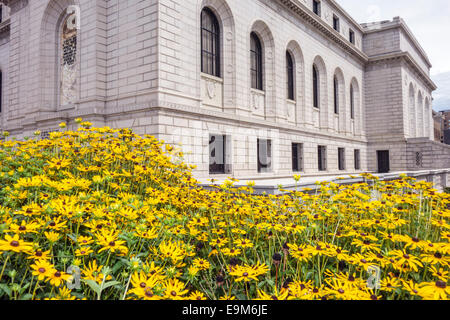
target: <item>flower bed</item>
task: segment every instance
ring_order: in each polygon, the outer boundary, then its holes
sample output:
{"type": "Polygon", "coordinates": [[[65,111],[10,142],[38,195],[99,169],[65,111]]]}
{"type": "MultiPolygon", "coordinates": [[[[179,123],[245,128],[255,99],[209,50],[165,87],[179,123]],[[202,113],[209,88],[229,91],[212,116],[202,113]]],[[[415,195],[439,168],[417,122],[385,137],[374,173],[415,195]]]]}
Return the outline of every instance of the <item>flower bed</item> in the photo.
{"type": "Polygon", "coordinates": [[[0,141],[0,299],[340,299],[448,299],[450,292],[449,281],[450,195],[436,192],[429,183],[407,178],[391,182],[381,182],[366,173],[369,183],[344,186],[324,183],[316,196],[295,192],[280,196],[253,196],[251,185],[237,190],[232,179],[212,192],[200,188],[190,172],[191,168],[182,162],[182,153],[150,136],[137,136],[127,129],[91,128],[91,124],[84,122],[79,130],[50,133],[50,140],[0,141]]]}

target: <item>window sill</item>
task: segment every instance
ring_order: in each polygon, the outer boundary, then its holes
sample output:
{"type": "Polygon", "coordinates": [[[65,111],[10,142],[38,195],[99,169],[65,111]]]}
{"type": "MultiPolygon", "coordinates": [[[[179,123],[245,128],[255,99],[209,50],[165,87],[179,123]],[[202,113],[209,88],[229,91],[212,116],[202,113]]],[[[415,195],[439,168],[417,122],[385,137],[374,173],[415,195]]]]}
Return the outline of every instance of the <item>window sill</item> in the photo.
{"type": "Polygon", "coordinates": [[[201,75],[202,78],[204,78],[212,80],[218,82],[223,83],[223,79],[219,77],[208,74],[202,72],[201,75]]]}
{"type": "Polygon", "coordinates": [[[260,95],[264,95],[265,97],[265,91],[253,88],[250,89],[252,93],[260,95]]]}

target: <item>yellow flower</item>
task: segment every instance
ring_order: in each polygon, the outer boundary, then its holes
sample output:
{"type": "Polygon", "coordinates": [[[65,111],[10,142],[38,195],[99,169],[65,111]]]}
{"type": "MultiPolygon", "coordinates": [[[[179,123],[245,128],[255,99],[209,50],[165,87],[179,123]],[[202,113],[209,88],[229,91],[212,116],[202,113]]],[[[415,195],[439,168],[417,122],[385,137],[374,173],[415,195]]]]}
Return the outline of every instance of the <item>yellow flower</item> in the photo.
{"type": "Polygon", "coordinates": [[[44,232],[45,237],[51,242],[53,243],[58,241],[60,238],[60,234],[59,234],[55,232],[52,231],[48,232],[44,232]]]}
{"type": "Polygon", "coordinates": [[[67,281],[71,276],[63,272],[61,272],[57,270],[53,270],[47,275],[50,281],[50,284],[56,287],[58,287],[63,283],[67,281]]]}
{"type": "Polygon", "coordinates": [[[71,163],[72,162],[68,159],[64,158],[53,158],[48,162],[50,170],[51,169],[53,169],[60,170],[60,169],[68,167],[71,163]]]}
{"type": "Polygon", "coordinates": [[[32,249],[33,245],[32,243],[21,240],[18,234],[16,234],[12,237],[9,235],[5,235],[5,240],[0,240],[0,252],[3,251],[11,251],[19,253],[22,252],[30,252],[32,249]]]}
{"type": "Polygon", "coordinates": [[[193,265],[198,269],[201,270],[206,270],[210,268],[210,263],[206,260],[199,258],[198,258],[193,261],[193,265]]]}
{"type": "Polygon", "coordinates": [[[39,280],[43,280],[48,278],[53,269],[53,265],[48,262],[49,261],[41,260],[37,260],[31,267],[34,271],[33,270],[32,275],[37,276],[39,280]]]}
{"type": "Polygon", "coordinates": [[[185,289],[184,290],[185,286],[184,283],[183,283],[177,279],[171,279],[165,282],[165,298],[171,300],[185,300],[184,295],[189,291],[185,289]]]}
{"type": "Polygon", "coordinates": [[[439,280],[435,282],[425,282],[420,284],[421,289],[420,290],[420,294],[424,299],[429,300],[448,300],[448,298],[450,294],[450,289],[444,281],[440,280],[439,280]]]}

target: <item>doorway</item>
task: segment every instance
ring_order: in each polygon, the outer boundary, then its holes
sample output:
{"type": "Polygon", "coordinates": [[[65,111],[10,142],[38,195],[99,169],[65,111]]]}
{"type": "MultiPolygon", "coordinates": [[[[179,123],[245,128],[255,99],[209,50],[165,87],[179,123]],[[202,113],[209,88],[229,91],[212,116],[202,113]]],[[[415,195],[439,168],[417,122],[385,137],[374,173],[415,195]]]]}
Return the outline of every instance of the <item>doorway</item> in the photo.
{"type": "Polygon", "coordinates": [[[390,170],[390,164],[389,151],[387,150],[383,150],[381,151],[377,151],[378,167],[378,173],[388,173],[390,170]]]}

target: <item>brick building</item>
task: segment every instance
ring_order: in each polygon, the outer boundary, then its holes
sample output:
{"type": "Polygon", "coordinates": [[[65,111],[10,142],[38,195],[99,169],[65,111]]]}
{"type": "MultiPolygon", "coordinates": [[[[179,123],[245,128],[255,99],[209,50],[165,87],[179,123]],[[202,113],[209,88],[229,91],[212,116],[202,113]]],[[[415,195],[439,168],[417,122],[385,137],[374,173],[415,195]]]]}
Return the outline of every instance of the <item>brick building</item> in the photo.
{"type": "Polygon", "coordinates": [[[435,141],[443,143],[444,135],[444,122],[445,118],[442,112],[437,112],[433,110],[432,115],[433,113],[434,129],[434,139],[435,141]]]}
{"type": "Polygon", "coordinates": [[[431,62],[402,18],[360,25],[334,0],[0,0],[3,5],[0,27],[0,70],[2,75],[0,129],[19,137],[28,136],[37,128],[44,132],[58,129],[59,121],[67,121],[70,127],[78,116],[98,126],[129,127],[139,134],[151,134],[172,144],[181,143],[188,162],[197,165],[197,177],[280,177],[299,172],[305,175],[318,175],[450,168],[450,147],[433,141],[432,92],[437,88],[430,78],[431,62]]]}

